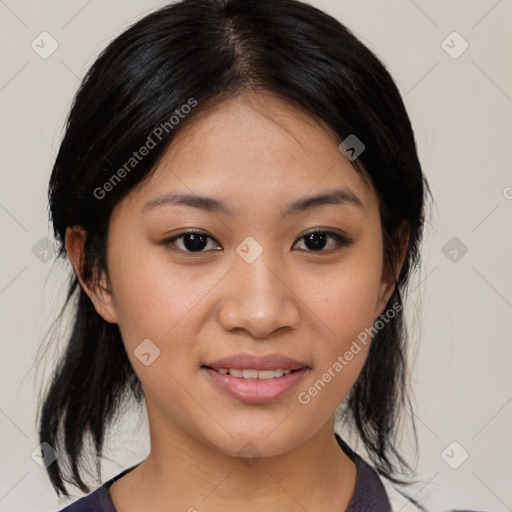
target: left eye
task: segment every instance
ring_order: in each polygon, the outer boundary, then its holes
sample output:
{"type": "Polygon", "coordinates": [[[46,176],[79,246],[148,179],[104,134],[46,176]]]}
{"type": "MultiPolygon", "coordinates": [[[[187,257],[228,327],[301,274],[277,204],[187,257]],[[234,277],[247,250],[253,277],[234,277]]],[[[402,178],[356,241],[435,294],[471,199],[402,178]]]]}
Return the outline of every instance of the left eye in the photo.
{"type": "Polygon", "coordinates": [[[319,229],[319,230],[312,231],[300,237],[299,241],[305,240],[306,245],[312,247],[313,252],[327,252],[336,248],[348,246],[353,243],[353,240],[333,232],[327,231],[323,231],[319,229]],[[334,240],[334,246],[327,250],[323,251],[329,239],[334,240]]]}
{"type": "MultiPolygon", "coordinates": [[[[346,237],[330,231],[323,231],[319,229],[305,234],[300,237],[294,245],[304,240],[306,246],[308,251],[317,252],[327,252],[336,249],[336,246],[341,247],[348,246],[354,241],[346,237]],[[329,240],[333,241],[330,248],[324,250],[329,240]]],[[[213,238],[202,232],[196,231],[186,231],[163,241],[164,246],[176,245],[180,251],[193,253],[202,252],[208,244],[208,240],[216,241],[213,238]]]]}

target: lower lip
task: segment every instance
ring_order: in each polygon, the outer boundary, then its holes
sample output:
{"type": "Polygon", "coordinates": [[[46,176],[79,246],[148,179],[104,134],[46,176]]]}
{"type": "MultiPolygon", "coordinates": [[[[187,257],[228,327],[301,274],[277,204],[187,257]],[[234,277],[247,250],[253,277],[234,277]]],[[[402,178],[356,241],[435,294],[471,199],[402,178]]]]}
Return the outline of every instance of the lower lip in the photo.
{"type": "Polygon", "coordinates": [[[265,403],[277,400],[285,395],[296,385],[306,372],[307,368],[300,369],[278,378],[268,379],[247,379],[234,377],[228,374],[223,375],[212,369],[203,367],[213,383],[222,391],[240,401],[247,403],[265,403]]]}

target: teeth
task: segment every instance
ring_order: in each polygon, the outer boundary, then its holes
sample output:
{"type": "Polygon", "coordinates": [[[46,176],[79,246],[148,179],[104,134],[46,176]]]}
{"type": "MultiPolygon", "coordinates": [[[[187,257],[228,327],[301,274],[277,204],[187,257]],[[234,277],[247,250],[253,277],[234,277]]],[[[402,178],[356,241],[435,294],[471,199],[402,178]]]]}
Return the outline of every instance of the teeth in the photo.
{"type": "Polygon", "coordinates": [[[274,378],[279,378],[292,372],[288,369],[286,370],[280,369],[270,370],[266,370],[246,369],[242,370],[238,369],[228,369],[222,368],[215,371],[221,374],[225,375],[229,374],[234,377],[249,379],[257,379],[266,380],[274,378]]]}
{"type": "Polygon", "coordinates": [[[264,370],[266,371],[262,371],[256,372],[259,379],[271,379],[275,377],[279,377],[282,375],[276,375],[274,374],[278,371],[270,370],[264,370]]]}

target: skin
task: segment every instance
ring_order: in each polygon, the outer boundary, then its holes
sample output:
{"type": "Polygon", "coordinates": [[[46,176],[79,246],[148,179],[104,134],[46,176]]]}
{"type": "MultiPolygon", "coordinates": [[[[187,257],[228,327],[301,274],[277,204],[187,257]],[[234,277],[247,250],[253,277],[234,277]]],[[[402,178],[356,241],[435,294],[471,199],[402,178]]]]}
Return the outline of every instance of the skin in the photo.
{"type": "MultiPolygon", "coordinates": [[[[184,126],[159,162],[154,173],[115,207],[109,227],[107,259],[108,270],[97,287],[81,282],[102,318],[119,326],[130,361],[144,387],[150,428],[151,452],[139,466],[111,486],[110,493],[117,512],[151,511],[296,511],[344,510],[350,502],[356,483],[356,466],[339,447],[333,435],[335,409],[354,385],[370,348],[367,344],[306,406],[297,401],[299,392],[308,390],[382,313],[393,290],[393,279],[383,271],[381,226],[377,197],[370,183],[364,181],[337,147],[341,141],[323,124],[268,93],[246,93],[196,115],[184,126]],[[283,354],[306,363],[310,368],[290,394],[267,404],[247,404],[226,395],[213,386],[200,365],[242,352],[283,354]],[[146,203],[171,191],[212,196],[237,209],[236,217],[204,211],[188,206],[166,205],[143,211],[146,203]],[[362,208],[349,203],[325,205],[283,218],[282,209],[295,200],[332,188],[348,188],[361,200],[362,208]],[[325,247],[315,251],[303,236],[316,227],[349,237],[354,243],[344,247],[328,237],[325,247]],[[201,253],[185,252],[191,241],[187,236],[167,246],[161,242],[192,227],[211,237],[201,253]],[[162,351],[148,367],[133,354],[138,345],[148,337],[162,351]],[[248,237],[254,237],[264,252],[249,264],[235,250],[248,237]],[[255,459],[248,465],[238,455],[243,446],[251,446],[255,459]]],[[[79,276],[85,233],[75,226],[67,230],[66,249],[79,276]]],[[[396,271],[398,275],[407,241],[405,235],[396,271]]]]}

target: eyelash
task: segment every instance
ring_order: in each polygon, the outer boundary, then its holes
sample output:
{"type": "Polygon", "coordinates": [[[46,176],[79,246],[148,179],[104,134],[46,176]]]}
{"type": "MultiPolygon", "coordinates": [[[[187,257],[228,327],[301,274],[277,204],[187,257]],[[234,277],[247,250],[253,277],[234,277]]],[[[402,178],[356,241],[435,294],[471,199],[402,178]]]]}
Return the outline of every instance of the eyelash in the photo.
{"type": "MultiPolygon", "coordinates": [[[[354,240],[334,232],[319,228],[317,228],[302,235],[294,244],[305,238],[309,235],[317,233],[327,235],[327,237],[335,240],[338,245],[337,249],[315,251],[306,249],[301,251],[313,253],[331,253],[344,247],[350,246],[354,241],[354,240]]],[[[189,234],[193,234],[205,237],[216,242],[216,240],[205,232],[194,230],[187,230],[189,231],[184,231],[172,237],[162,241],[162,245],[167,247],[173,245],[178,240],[189,234]]],[[[199,251],[190,251],[182,249],[177,249],[177,251],[183,252],[189,254],[201,254],[207,252],[203,250],[199,251]]]]}

